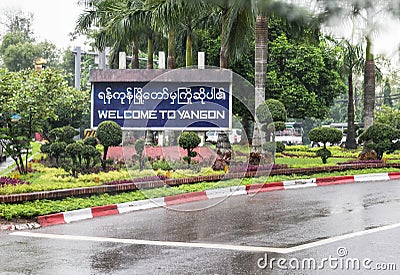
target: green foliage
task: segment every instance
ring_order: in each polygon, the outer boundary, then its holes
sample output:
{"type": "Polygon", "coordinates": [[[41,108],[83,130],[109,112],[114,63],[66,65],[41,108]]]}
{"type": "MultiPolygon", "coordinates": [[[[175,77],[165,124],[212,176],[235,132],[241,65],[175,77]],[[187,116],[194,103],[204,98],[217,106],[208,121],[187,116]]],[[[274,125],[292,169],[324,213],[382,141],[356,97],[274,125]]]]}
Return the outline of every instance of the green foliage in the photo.
{"type": "Polygon", "coordinates": [[[376,111],[375,114],[375,121],[376,123],[385,124],[389,125],[396,129],[400,129],[400,110],[387,106],[382,106],[382,108],[380,111],[376,111]]]}
{"type": "Polygon", "coordinates": [[[286,147],[284,143],[280,142],[276,142],[276,153],[280,153],[284,152],[286,147]]]}
{"type": "Polygon", "coordinates": [[[263,145],[263,149],[268,152],[273,153],[271,154],[278,153],[282,153],[285,149],[285,145],[281,142],[265,142],[263,145]]]}
{"type": "Polygon", "coordinates": [[[50,145],[50,153],[51,157],[55,158],[57,166],[59,163],[59,161],[60,157],[64,156],[65,150],[67,146],[67,143],[63,142],[55,142],[50,145]]]}
{"type": "Polygon", "coordinates": [[[314,45],[307,43],[301,43],[288,40],[286,35],[282,34],[269,44],[270,57],[268,65],[266,87],[266,93],[283,102],[288,112],[288,116],[294,118],[302,118],[307,117],[324,118],[329,112],[329,108],[333,103],[334,99],[346,88],[342,79],[339,73],[338,51],[322,42],[318,45],[314,45]]]}
{"type": "Polygon", "coordinates": [[[31,70],[27,70],[16,72],[11,72],[6,69],[0,69],[0,112],[2,115],[0,134],[5,138],[10,147],[7,153],[14,156],[18,170],[22,173],[26,173],[26,168],[22,161],[22,157],[30,146],[30,140],[34,132],[42,132],[48,123],[48,121],[57,119],[57,114],[58,102],[61,102],[70,95],[70,91],[75,89],[67,86],[62,73],[49,69],[38,72],[31,70]],[[15,117],[19,119],[12,119],[15,117]]]}
{"type": "Polygon", "coordinates": [[[329,143],[328,142],[332,144],[338,143],[341,141],[343,134],[340,130],[334,128],[324,127],[319,127],[311,130],[308,137],[312,141],[325,144],[323,148],[316,151],[316,155],[320,157],[321,157],[323,163],[325,164],[327,163],[327,159],[332,156],[332,153],[326,147],[326,143],[329,143]]]}
{"type": "Polygon", "coordinates": [[[320,156],[324,165],[325,164],[327,163],[327,159],[331,157],[332,155],[331,151],[325,148],[322,148],[317,151],[316,150],[316,154],[319,158],[320,156]]]}
{"type": "Polygon", "coordinates": [[[89,145],[95,147],[97,146],[98,142],[96,138],[94,137],[89,137],[85,139],[83,143],[85,144],[83,145],[89,145]]]}
{"type": "Polygon", "coordinates": [[[284,122],[287,120],[287,116],[285,107],[283,103],[278,100],[274,99],[267,99],[266,101],[257,108],[256,113],[258,119],[260,123],[269,123],[272,121],[270,120],[277,121],[275,122],[280,121],[284,122]]]}
{"type": "Polygon", "coordinates": [[[142,170],[143,168],[143,153],[145,146],[145,140],[143,139],[137,139],[134,144],[134,145],[136,152],[136,153],[139,158],[139,169],[142,170]]]}
{"type": "Polygon", "coordinates": [[[46,144],[42,144],[40,147],[40,151],[45,154],[50,154],[51,150],[50,152],[50,144],[45,143],[46,144]]]}
{"type": "Polygon", "coordinates": [[[187,150],[187,156],[184,157],[184,160],[187,161],[187,162],[189,166],[191,162],[191,158],[196,156],[198,154],[193,150],[200,144],[201,140],[200,137],[194,132],[185,132],[180,135],[180,136],[178,140],[178,143],[180,147],[187,150]]]}
{"type": "Polygon", "coordinates": [[[81,153],[83,159],[85,159],[86,163],[86,168],[89,169],[89,167],[93,166],[93,168],[96,164],[96,160],[102,155],[100,153],[94,146],[90,145],[84,145],[81,153]],[[92,164],[91,166],[91,162],[92,160],[92,164]]]}
{"type": "Polygon", "coordinates": [[[282,121],[276,121],[278,122],[274,122],[274,127],[275,131],[282,131],[286,129],[286,126],[284,122],[282,121]]]}
{"type": "Polygon", "coordinates": [[[400,146],[398,140],[400,137],[400,130],[396,129],[389,125],[380,123],[376,123],[369,127],[365,132],[360,135],[359,140],[365,143],[368,148],[376,151],[378,159],[382,159],[384,152],[392,152],[400,146]]]}
{"type": "Polygon", "coordinates": [[[137,139],[135,142],[134,146],[137,154],[139,156],[141,156],[144,150],[145,146],[145,140],[143,139],[137,139]]]}
{"type": "MultiPolygon", "coordinates": [[[[63,100],[57,100],[55,103],[55,117],[48,120],[44,128],[45,132],[49,129],[57,128],[67,126],[71,126],[75,128],[81,127],[83,123],[83,119],[85,114],[89,113],[90,107],[90,101],[88,92],[78,90],[69,86],[64,88],[63,95],[63,100]]],[[[64,75],[64,78],[67,79],[69,75],[64,75]]]]}
{"type": "Polygon", "coordinates": [[[81,156],[83,149],[84,146],[83,145],[81,142],[75,142],[68,145],[67,144],[66,151],[67,155],[72,159],[74,163],[78,162],[81,157],[81,156]]]}
{"type": "Polygon", "coordinates": [[[106,147],[117,146],[122,142],[122,130],[121,128],[116,122],[112,121],[103,121],[105,122],[100,123],[96,131],[96,136],[102,146],[106,147]]]}
{"type": "Polygon", "coordinates": [[[56,128],[50,131],[50,136],[57,142],[64,142],[68,144],[70,144],[74,142],[73,138],[78,134],[80,133],[72,127],[72,126],[67,125],[69,126],[59,127],[61,128],[56,128]]]}
{"type": "Polygon", "coordinates": [[[167,161],[163,159],[159,159],[161,160],[156,160],[153,162],[152,163],[152,169],[156,171],[159,170],[167,171],[172,170],[172,168],[168,161],[167,161]]]}
{"type": "Polygon", "coordinates": [[[121,128],[116,122],[112,121],[104,121],[99,124],[99,125],[96,131],[96,136],[100,143],[104,148],[103,153],[102,166],[104,170],[106,167],[106,163],[108,148],[112,146],[118,146],[122,141],[122,130],[121,128]]]}
{"type": "MultiPolygon", "coordinates": [[[[17,72],[21,70],[33,68],[36,58],[41,57],[47,60],[49,65],[56,62],[56,58],[57,54],[55,45],[48,42],[39,43],[37,44],[30,42],[18,42],[18,43],[5,46],[3,44],[4,52],[2,55],[3,61],[5,66],[11,71],[17,72]]],[[[8,35],[14,35],[9,33],[8,35]]],[[[6,42],[9,43],[9,41],[6,42]]]]}
{"type": "Polygon", "coordinates": [[[315,142],[322,143],[324,144],[324,148],[326,148],[326,143],[328,143],[335,144],[340,142],[343,136],[343,133],[339,130],[334,128],[324,127],[318,127],[311,130],[308,136],[310,140],[315,142]]]}

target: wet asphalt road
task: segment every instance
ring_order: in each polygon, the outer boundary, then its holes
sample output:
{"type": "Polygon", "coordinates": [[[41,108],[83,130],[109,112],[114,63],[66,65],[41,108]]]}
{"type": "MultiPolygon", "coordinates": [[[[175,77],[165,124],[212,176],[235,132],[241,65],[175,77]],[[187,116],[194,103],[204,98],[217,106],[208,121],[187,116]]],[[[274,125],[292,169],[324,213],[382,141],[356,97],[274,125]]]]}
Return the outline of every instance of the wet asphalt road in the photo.
{"type": "Polygon", "coordinates": [[[160,208],[100,218],[28,231],[28,232],[65,235],[66,239],[60,240],[11,235],[0,231],[0,274],[213,274],[368,274],[400,274],[400,181],[385,182],[361,183],[263,193],[252,196],[235,196],[223,201],[204,201],[176,206],[172,209],[160,208]],[[109,238],[213,244],[214,248],[194,247],[180,247],[173,245],[130,244],[101,240],[69,239],[70,235],[109,238]],[[217,244],[253,247],[296,248],[283,253],[255,251],[251,252],[235,249],[221,249],[217,244]],[[361,232],[359,236],[349,235],[341,240],[331,240],[336,236],[342,236],[353,232],[361,232]],[[315,265],[310,267],[307,262],[315,259],[315,265]],[[381,228],[393,224],[393,228],[381,228]],[[375,228],[376,232],[364,231],[375,228]],[[380,272],[376,269],[387,269],[380,272]],[[329,239],[327,243],[320,242],[329,239]]]}

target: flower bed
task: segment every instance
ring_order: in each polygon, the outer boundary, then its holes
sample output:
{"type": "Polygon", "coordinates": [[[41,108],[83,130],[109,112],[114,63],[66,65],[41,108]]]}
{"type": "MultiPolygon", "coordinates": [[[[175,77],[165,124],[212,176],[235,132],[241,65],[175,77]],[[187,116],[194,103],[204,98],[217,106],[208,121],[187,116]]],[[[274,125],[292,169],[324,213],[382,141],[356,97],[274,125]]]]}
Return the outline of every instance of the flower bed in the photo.
{"type": "Polygon", "coordinates": [[[1,188],[3,188],[7,186],[13,186],[22,185],[24,184],[29,185],[30,183],[26,181],[21,180],[8,177],[0,177],[0,184],[1,188]]]}

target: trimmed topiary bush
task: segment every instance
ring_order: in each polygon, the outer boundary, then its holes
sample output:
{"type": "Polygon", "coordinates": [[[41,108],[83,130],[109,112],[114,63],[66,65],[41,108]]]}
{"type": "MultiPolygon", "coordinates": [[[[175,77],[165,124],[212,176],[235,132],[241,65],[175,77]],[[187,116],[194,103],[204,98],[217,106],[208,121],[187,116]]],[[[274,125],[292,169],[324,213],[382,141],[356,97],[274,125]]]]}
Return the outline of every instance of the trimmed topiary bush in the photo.
{"type": "Polygon", "coordinates": [[[95,147],[97,146],[98,142],[96,138],[94,137],[89,137],[84,140],[84,145],[89,145],[95,147]]]}
{"type": "Polygon", "coordinates": [[[316,155],[319,157],[321,157],[323,164],[326,164],[327,163],[327,159],[332,156],[332,155],[331,151],[325,148],[322,148],[316,151],[316,155]]]}
{"type": "Polygon", "coordinates": [[[328,158],[332,156],[331,152],[326,148],[326,144],[328,143],[332,144],[339,143],[343,136],[343,132],[338,129],[326,127],[319,127],[311,130],[308,136],[310,140],[319,143],[323,143],[323,148],[317,151],[316,154],[319,158],[320,156],[324,164],[326,163],[328,158]]]}
{"type": "Polygon", "coordinates": [[[387,124],[376,123],[370,127],[359,137],[359,141],[364,142],[368,149],[374,150],[377,155],[377,159],[381,160],[385,152],[391,153],[399,147],[400,143],[398,140],[400,137],[400,131],[387,124]]]}
{"type": "Polygon", "coordinates": [[[285,151],[286,147],[284,143],[280,142],[276,142],[276,150],[274,150],[278,153],[281,153],[285,151]]]}
{"type": "Polygon", "coordinates": [[[99,124],[99,125],[96,131],[96,136],[100,143],[104,148],[102,162],[102,168],[105,169],[106,167],[106,163],[107,155],[109,147],[116,146],[118,146],[122,141],[122,130],[121,128],[116,122],[112,121],[104,121],[99,124]]]}
{"type": "Polygon", "coordinates": [[[68,144],[73,143],[74,141],[74,137],[80,133],[71,126],[63,126],[65,127],[56,128],[50,131],[50,136],[57,142],[65,142],[68,144]]]}
{"type": "Polygon", "coordinates": [[[59,159],[64,156],[66,147],[67,147],[67,143],[63,142],[55,142],[50,145],[50,156],[55,159],[57,167],[58,165],[59,167],[59,159]]]}
{"type": "Polygon", "coordinates": [[[142,156],[145,146],[145,140],[143,139],[137,139],[134,144],[134,145],[136,152],[137,155],[139,159],[139,169],[142,170],[143,168],[143,156],[142,156]]]}
{"type": "Polygon", "coordinates": [[[180,135],[178,142],[179,146],[187,150],[187,154],[188,155],[183,158],[188,164],[188,166],[190,166],[191,160],[191,158],[196,157],[198,153],[193,150],[200,144],[201,140],[197,133],[193,132],[185,132],[180,135]]]}

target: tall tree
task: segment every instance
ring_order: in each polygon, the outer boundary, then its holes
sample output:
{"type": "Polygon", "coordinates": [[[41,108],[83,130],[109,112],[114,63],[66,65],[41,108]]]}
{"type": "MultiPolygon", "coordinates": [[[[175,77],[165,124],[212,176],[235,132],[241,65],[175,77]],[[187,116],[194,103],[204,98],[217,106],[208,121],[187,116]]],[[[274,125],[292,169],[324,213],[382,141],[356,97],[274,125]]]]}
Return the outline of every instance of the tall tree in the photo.
{"type": "Polygon", "coordinates": [[[147,33],[146,27],[149,23],[147,10],[143,10],[144,0],[120,0],[116,1],[104,0],[94,0],[89,6],[78,18],[76,26],[76,32],[87,35],[94,38],[96,46],[99,50],[103,50],[108,46],[112,47],[111,59],[116,60],[119,51],[125,51],[128,46],[131,46],[132,57],[131,68],[139,68],[139,35],[142,33],[147,33]]]}
{"type": "Polygon", "coordinates": [[[335,17],[339,16],[343,18],[356,18],[360,24],[365,26],[363,29],[363,35],[365,43],[365,54],[364,77],[364,128],[367,129],[373,124],[374,120],[375,96],[375,86],[376,70],[374,52],[373,48],[374,42],[374,34],[378,31],[377,22],[382,17],[383,13],[386,17],[392,14],[399,13],[400,7],[395,1],[381,0],[348,0],[344,1],[334,0],[317,0],[322,3],[324,8],[324,15],[329,15],[325,18],[335,17]]]}
{"type": "Polygon", "coordinates": [[[20,10],[12,11],[14,10],[9,10],[4,13],[6,19],[4,23],[4,24],[6,28],[6,32],[12,33],[21,32],[27,37],[31,37],[33,33],[32,30],[32,26],[34,18],[32,13],[25,13],[20,10]]]}
{"type": "Polygon", "coordinates": [[[390,83],[389,78],[386,78],[384,88],[384,105],[388,106],[389,107],[393,107],[393,101],[391,97],[391,87],[390,83]]]}
{"type": "Polygon", "coordinates": [[[154,28],[161,32],[165,32],[168,38],[167,55],[167,69],[176,69],[176,58],[175,43],[176,37],[175,33],[177,26],[177,20],[176,11],[174,7],[174,0],[148,0],[146,4],[148,10],[152,11],[152,23],[154,28]]]}
{"type": "Polygon", "coordinates": [[[27,152],[31,147],[30,143],[33,132],[41,132],[49,120],[57,120],[57,108],[60,107],[65,100],[74,95],[74,89],[68,86],[63,74],[50,68],[39,72],[32,70],[24,70],[16,72],[11,72],[4,68],[0,72],[0,93],[1,97],[0,112],[2,114],[3,128],[0,128],[0,141],[4,148],[6,148],[6,153],[12,157],[16,163],[20,173],[27,173],[27,152]],[[26,155],[25,161],[22,157],[26,155]]]}
{"type": "Polygon", "coordinates": [[[355,118],[354,101],[354,87],[353,82],[354,74],[358,74],[362,72],[364,67],[364,63],[363,52],[361,45],[353,45],[347,40],[343,40],[341,44],[343,51],[343,73],[347,79],[348,91],[348,97],[347,120],[348,125],[347,128],[346,145],[345,143],[346,148],[351,149],[357,149],[356,136],[355,118]]]}

